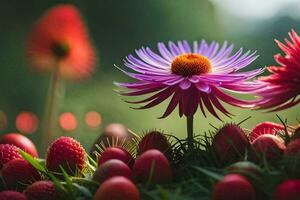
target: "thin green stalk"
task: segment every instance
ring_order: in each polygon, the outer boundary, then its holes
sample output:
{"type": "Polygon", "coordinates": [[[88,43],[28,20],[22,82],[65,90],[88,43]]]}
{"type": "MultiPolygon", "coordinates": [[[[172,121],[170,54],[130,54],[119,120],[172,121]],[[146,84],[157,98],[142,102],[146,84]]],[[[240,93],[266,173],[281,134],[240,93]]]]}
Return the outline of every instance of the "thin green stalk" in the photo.
{"type": "Polygon", "coordinates": [[[59,100],[61,96],[62,90],[62,82],[59,73],[58,69],[57,69],[53,71],[50,82],[48,92],[47,101],[44,116],[43,132],[42,143],[42,148],[40,148],[44,151],[48,146],[51,142],[55,133],[55,127],[57,119],[58,112],[59,106],[58,107],[59,100]]]}
{"type": "Polygon", "coordinates": [[[194,146],[194,141],[193,126],[193,115],[189,116],[187,116],[187,138],[188,146],[189,150],[193,150],[194,146]]]}

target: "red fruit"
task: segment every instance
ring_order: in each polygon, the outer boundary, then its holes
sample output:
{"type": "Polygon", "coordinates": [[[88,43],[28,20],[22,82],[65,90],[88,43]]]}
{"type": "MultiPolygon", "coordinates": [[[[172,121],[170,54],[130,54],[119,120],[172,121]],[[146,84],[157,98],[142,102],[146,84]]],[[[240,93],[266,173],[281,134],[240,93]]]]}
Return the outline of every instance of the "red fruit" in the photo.
{"type": "Polygon", "coordinates": [[[230,174],[235,173],[233,174],[238,174],[243,175],[247,177],[259,177],[261,176],[263,172],[261,168],[260,168],[255,164],[251,162],[247,161],[241,161],[236,163],[235,163],[231,165],[227,168],[227,170],[230,174]]]}
{"type": "Polygon", "coordinates": [[[124,177],[120,176],[116,176],[109,179],[102,183],[95,193],[94,200],[140,200],[140,197],[139,192],[135,185],[128,179],[124,177]]]}
{"type": "Polygon", "coordinates": [[[285,152],[285,165],[286,169],[290,176],[300,178],[300,139],[296,139],[288,144],[286,149],[285,152]]]}
{"type": "Polygon", "coordinates": [[[84,149],[79,142],[70,137],[64,137],[64,136],[59,138],[51,144],[49,148],[47,153],[46,166],[48,170],[55,172],[61,172],[60,166],[63,167],[66,172],[71,175],[74,175],[77,169],[81,170],[84,168],[86,160],[86,153],[84,149]]]}
{"type": "Polygon", "coordinates": [[[107,179],[112,177],[115,176],[123,176],[129,179],[131,179],[132,175],[131,169],[128,166],[128,165],[121,161],[116,159],[110,159],[100,166],[94,174],[93,179],[94,180],[101,183],[107,179]]]}
{"type": "Polygon", "coordinates": [[[272,122],[263,122],[258,124],[253,128],[253,129],[249,137],[250,142],[255,142],[253,141],[261,135],[267,134],[276,135],[277,133],[277,132],[285,130],[283,125],[272,122]]]}
{"type": "Polygon", "coordinates": [[[116,142],[118,146],[118,144],[116,140],[120,141],[118,142],[130,141],[132,137],[125,126],[121,124],[117,123],[111,123],[106,126],[104,132],[100,136],[94,143],[94,144],[91,149],[91,153],[92,157],[94,155],[93,152],[97,151],[96,144],[100,144],[101,143],[106,147],[113,146],[117,146],[112,144],[115,144],[116,142]]]}
{"type": "Polygon", "coordinates": [[[0,199],[3,200],[27,200],[27,199],[25,195],[21,193],[16,191],[7,190],[5,191],[0,192],[0,199]]]}
{"type": "Polygon", "coordinates": [[[300,139],[297,139],[293,141],[288,144],[285,152],[285,155],[290,156],[296,156],[298,153],[300,156],[300,139]]]}
{"type": "Polygon", "coordinates": [[[30,163],[23,159],[15,159],[10,161],[3,165],[1,172],[2,177],[5,184],[8,188],[17,188],[17,186],[19,186],[31,183],[41,179],[41,175],[39,173],[30,163]]]}
{"type": "Polygon", "coordinates": [[[131,134],[129,134],[127,127],[122,124],[116,123],[111,123],[105,127],[104,133],[98,138],[97,143],[98,144],[101,142],[103,142],[105,146],[110,146],[116,142],[116,140],[121,141],[127,141],[131,139],[131,134]]]}
{"type": "Polygon", "coordinates": [[[165,156],[164,155],[164,154],[157,150],[152,149],[154,150],[149,150],[145,152],[137,158],[134,164],[133,168],[133,172],[135,179],[139,182],[145,183],[149,181],[153,183],[165,183],[170,181],[171,179],[171,170],[169,162],[165,156]]]}
{"type": "Polygon", "coordinates": [[[58,194],[53,183],[50,181],[40,181],[33,183],[34,184],[28,186],[24,193],[28,199],[29,200],[51,200],[58,199],[58,194]]]}
{"type": "Polygon", "coordinates": [[[151,149],[156,149],[162,152],[163,153],[167,153],[170,149],[171,145],[166,136],[161,133],[157,131],[154,131],[147,133],[141,140],[138,145],[138,147],[137,154],[140,155],[144,152],[151,149]]]}
{"type": "Polygon", "coordinates": [[[38,157],[38,153],[36,148],[33,142],[28,138],[20,134],[14,133],[4,134],[0,139],[0,144],[10,144],[14,145],[19,148],[30,154],[34,157],[38,157]]]}
{"type": "Polygon", "coordinates": [[[294,179],[295,180],[291,179],[282,183],[278,186],[274,195],[272,199],[273,200],[299,200],[300,198],[300,180],[294,179]]]}
{"type": "Polygon", "coordinates": [[[250,158],[251,159],[256,162],[261,158],[265,158],[267,161],[271,162],[275,162],[281,159],[282,156],[286,148],[283,140],[280,138],[274,135],[269,134],[265,134],[260,136],[256,139],[254,141],[251,145],[250,158]]]}
{"type": "Polygon", "coordinates": [[[217,156],[220,165],[226,165],[242,159],[244,157],[246,150],[249,146],[249,142],[244,132],[238,125],[232,124],[227,124],[220,129],[218,131],[214,137],[212,142],[212,146],[217,156]]]}
{"type": "Polygon", "coordinates": [[[105,136],[110,137],[118,137],[119,139],[126,138],[130,137],[130,135],[127,130],[127,129],[128,128],[123,125],[118,123],[110,123],[112,124],[108,124],[105,128],[104,132],[105,136]]]}
{"type": "Polygon", "coordinates": [[[98,164],[100,165],[111,159],[115,159],[120,160],[127,164],[128,164],[131,168],[134,161],[133,157],[131,155],[128,151],[121,147],[108,147],[110,148],[106,148],[100,155],[98,160],[98,164]]]}
{"type": "Polygon", "coordinates": [[[224,177],[223,180],[219,181],[214,187],[213,192],[213,200],[254,200],[256,199],[256,195],[255,190],[253,187],[246,178],[240,175],[234,174],[229,174],[224,177]]]}
{"type": "Polygon", "coordinates": [[[1,169],[5,163],[6,163],[11,160],[19,158],[23,158],[22,157],[19,153],[18,151],[20,150],[16,147],[16,146],[8,144],[0,144],[0,171],[1,169]]]}

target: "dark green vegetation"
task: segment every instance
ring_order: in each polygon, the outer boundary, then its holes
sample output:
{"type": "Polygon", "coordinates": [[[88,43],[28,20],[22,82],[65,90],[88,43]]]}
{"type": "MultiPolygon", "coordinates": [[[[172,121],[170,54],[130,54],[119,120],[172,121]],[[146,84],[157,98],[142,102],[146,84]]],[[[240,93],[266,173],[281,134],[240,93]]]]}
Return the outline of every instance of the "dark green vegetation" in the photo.
{"type": "MultiPolygon", "coordinates": [[[[219,159],[213,145],[215,139],[215,135],[220,133],[223,128],[203,134],[194,138],[194,142],[193,149],[187,148],[187,140],[181,140],[173,136],[167,136],[171,142],[171,150],[165,151],[168,155],[172,169],[173,179],[171,183],[165,184],[151,184],[148,182],[137,185],[143,200],[189,200],[195,199],[208,200],[212,198],[212,191],[215,183],[221,180],[226,174],[239,174],[245,177],[252,184],[256,191],[256,199],[261,200],[271,199],[277,186],[283,181],[289,178],[296,178],[299,176],[289,172],[289,166],[298,166],[297,162],[300,154],[293,157],[282,157],[278,155],[276,162],[270,161],[263,155],[257,163],[252,162],[247,152],[251,151],[251,146],[245,147],[246,153],[233,161],[229,161],[225,164],[219,159]]],[[[50,172],[46,168],[44,160],[37,160],[33,158],[25,152],[21,152],[22,156],[28,161],[42,174],[44,179],[49,179],[53,181],[62,199],[92,199],[99,184],[92,179],[93,173],[98,166],[96,161],[88,156],[88,164],[82,171],[78,171],[75,176],[68,175],[66,170],[61,167],[61,173],[50,172]]],[[[131,153],[136,154],[137,148],[136,144],[140,139],[132,140],[131,153]]],[[[283,137],[288,145],[289,140],[293,138],[283,137]]],[[[285,131],[277,132],[285,136],[285,131]]],[[[227,136],[230,132],[222,132],[227,136]]],[[[231,156],[234,152],[228,151],[231,156]]],[[[237,126],[230,123],[229,126],[237,126]]],[[[227,139],[233,139],[233,135],[227,139]]],[[[241,134],[245,134],[242,130],[241,134]]]]}

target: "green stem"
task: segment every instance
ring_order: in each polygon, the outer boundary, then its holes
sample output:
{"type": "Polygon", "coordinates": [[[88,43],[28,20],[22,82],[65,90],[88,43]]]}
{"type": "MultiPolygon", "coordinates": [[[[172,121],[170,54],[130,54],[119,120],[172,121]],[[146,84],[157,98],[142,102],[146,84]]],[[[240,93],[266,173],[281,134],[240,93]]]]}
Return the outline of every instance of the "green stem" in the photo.
{"type": "Polygon", "coordinates": [[[53,71],[49,86],[48,93],[47,101],[44,116],[44,122],[43,126],[44,126],[42,141],[42,150],[47,150],[43,148],[47,148],[51,141],[52,141],[55,130],[55,126],[57,119],[58,109],[58,105],[59,99],[61,95],[61,81],[59,73],[58,68],[57,69],[53,71]]]}
{"type": "Polygon", "coordinates": [[[189,150],[192,150],[194,146],[194,142],[192,141],[194,141],[193,128],[193,115],[189,116],[187,116],[187,138],[188,146],[189,150]]]}

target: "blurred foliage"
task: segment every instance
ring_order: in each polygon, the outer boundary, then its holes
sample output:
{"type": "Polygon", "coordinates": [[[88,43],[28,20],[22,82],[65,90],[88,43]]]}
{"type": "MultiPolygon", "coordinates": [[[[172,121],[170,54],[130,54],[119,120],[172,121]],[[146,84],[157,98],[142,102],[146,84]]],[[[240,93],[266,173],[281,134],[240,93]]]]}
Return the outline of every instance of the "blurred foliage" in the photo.
{"type": "MultiPolygon", "coordinates": [[[[79,8],[86,21],[98,53],[98,64],[97,69],[90,80],[77,83],[66,83],[66,91],[65,104],[61,106],[61,111],[71,111],[77,116],[79,124],[77,131],[67,134],[80,140],[86,147],[90,146],[101,131],[88,129],[84,123],[84,114],[90,110],[98,110],[103,116],[103,125],[112,122],[122,122],[135,131],[139,133],[145,130],[153,128],[163,129],[168,133],[173,133],[181,137],[185,135],[185,119],[181,119],[175,114],[164,120],[157,119],[165,108],[165,104],[150,110],[142,111],[134,111],[116,95],[112,81],[123,81],[128,79],[113,67],[113,63],[122,67],[122,59],[137,48],[144,46],[155,48],[157,42],[162,41],[186,39],[190,41],[204,38],[209,41],[214,40],[221,42],[225,40],[235,43],[236,47],[243,46],[247,49],[258,50],[259,58],[251,67],[264,66],[274,63],[273,54],[280,52],[274,43],[273,38],[282,39],[287,36],[287,32],[292,28],[300,30],[300,21],[287,17],[277,17],[264,21],[256,22],[241,21],[237,18],[220,19],[216,9],[210,1],[204,0],[182,0],[174,1],[152,0],[111,0],[107,1],[103,0],[77,1],[30,0],[24,1],[11,0],[1,2],[0,11],[0,53],[1,72],[0,77],[0,110],[7,112],[9,125],[3,133],[15,131],[14,119],[20,111],[27,110],[33,111],[41,118],[43,114],[46,93],[49,79],[49,75],[40,75],[32,73],[24,55],[24,43],[28,32],[37,19],[50,7],[59,3],[73,3],[79,8]]],[[[232,119],[239,122],[248,116],[254,116],[249,120],[242,125],[249,128],[260,120],[276,120],[275,113],[268,114],[246,110],[242,112],[238,109],[231,109],[237,116],[232,119]]],[[[219,126],[221,122],[209,117],[207,121],[203,121],[203,117],[198,114],[195,120],[195,132],[199,133],[210,129],[209,123],[219,126]]],[[[286,111],[278,113],[282,118],[288,118],[293,124],[297,121],[299,106],[286,111]]],[[[34,135],[30,136],[36,143],[39,139],[40,129],[34,135]]]]}

